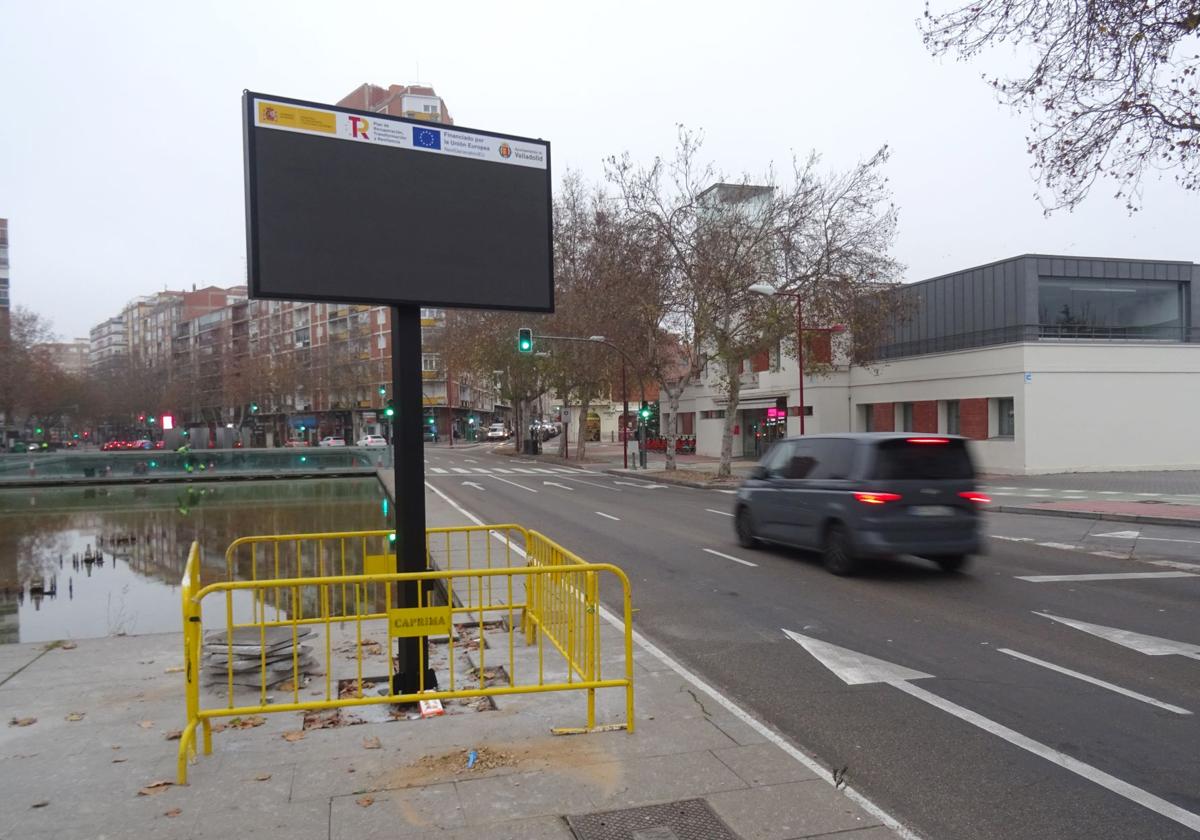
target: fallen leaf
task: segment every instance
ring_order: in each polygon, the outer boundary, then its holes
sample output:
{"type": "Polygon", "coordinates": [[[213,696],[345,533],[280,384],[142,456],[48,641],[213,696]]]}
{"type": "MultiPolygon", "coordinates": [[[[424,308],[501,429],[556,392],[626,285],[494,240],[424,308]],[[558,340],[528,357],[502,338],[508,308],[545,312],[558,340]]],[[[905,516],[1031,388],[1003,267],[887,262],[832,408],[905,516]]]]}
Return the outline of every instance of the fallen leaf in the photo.
{"type": "Polygon", "coordinates": [[[156,780],[138,790],[138,796],[146,796],[156,794],[161,792],[175,783],[169,780],[156,780]]]}
{"type": "Polygon", "coordinates": [[[121,749],[121,745],[111,745],[111,749],[113,750],[117,750],[121,749]]]}
{"type": "Polygon", "coordinates": [[[139,721],[137,725],[142,728],[147,730],[154,727],[154,722],[150,720],[143,720],[139,721]]]}
{"type": "Polygon", "coordinates": [[[77,643],[70,641],[64,641],[59,645],[60,649],[65,650],[73,650],[77,648],[77,643]]]}
{"type": "Polygon", "coordinates": [[[125,758],[116,758],[111,761],[111,763],[123,763],[127,761],[127,759],[125,758]]]}
{"type": "Polygon", "coordinates": [[[252,716],[247,718],[236,717],[229,721],[228,726],[232,728],[241,729],[245,729],[257,727],[265,724],[266,720],[264,716],[252,716]]]}
{"type": "Polygon", "coordinates": [[[255,776],[255,781],[266,781],[272,779],[272,774],[268,773],[263,773],[255,776]]]}
{"type": "Polygon", "coordinates": [[[9,726],[13,726],[24,727],[29,726],[37,722],[37,717],[31,717],[19,718],[13,717],[9,722],[9,726]]]}
{"type": "Polygon", "coordinates": [[[368,796],[364,796],[356,800],[356,804],[362,807],[368,807],[373,804],[375,798],[368,796]]]}
{"type": "Polygon", "coordinates": [[[296,690],[296,686],[294,682],[290,679],[287,680],[279,685],[277,690],[285,692],[293,692],[296,690]]]}
{"type": "Polygon", "coordinates": [[[210,726],[212,732],[222,732],[228,728],[228,724],[224,723],[215,723],[210,726]]]}
{"type": "Polygon", "coordinates": [[[179,816],[182,812],[180,808],[176,807],[164,812],[164,816],[169,818],[173,818],[179,816]]]}
{"type": "Polygon", "coordinates": [[[66,721],[73,722],[79,721],[84,718],[86,713],[82,712],[70,712],[65,718],[66,721]]]}
{"type": "Polygon", "coordinates": [[[306,734],[304,730],[296,730],[294,731],[287,731],[282,734],[282,737],[289,742],[295,742],[304,738],[306,734]]]}
{"type": "Polygon", "coordinates": [[[178,740],[182,737],[182,730],[170,730],[165,735],[165,739],[169,741],[178,740]]]}
{"type": "Polygon", "coordinates": [[[178,673],[184,671],[184,666],[171,666],[164,669],[164,673],[170,674],[171,673],[178,673]]]}
{"type": "Polygon", "coordinates": [[[363,737],[363,745],[364,749],[381,749],[381,742],[379,738],[375,736],[363,737]]]}
{"type": "Polygon", "coordinates": [[[31,808],[36,809],[45,807],[49,805],[49,801],[40,801],[31,805],[31,808]]]}

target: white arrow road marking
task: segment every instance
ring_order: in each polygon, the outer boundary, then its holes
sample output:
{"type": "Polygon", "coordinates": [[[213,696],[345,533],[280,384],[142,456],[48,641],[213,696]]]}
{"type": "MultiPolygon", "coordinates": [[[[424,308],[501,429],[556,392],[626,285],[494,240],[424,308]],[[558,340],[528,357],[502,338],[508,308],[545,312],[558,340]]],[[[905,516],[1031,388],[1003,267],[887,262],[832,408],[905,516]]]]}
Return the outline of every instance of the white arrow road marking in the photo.
{"type": "Polygon", "coordinates": [[[465,486],[471,486],[482,491],[486,489],[480,484],[476,482],[470,481],[465,481],[461,483],[465,486]]]}
{"type": "Polygon", "coordinates": [[[545,485],[557,487],[569,491],[573,491],[573,487],[556,482],[548,481],[544,481],[543,484],[545,485]]]}
{"type": "Polygon", "coordinates": [[[656,489],[665,488],[666,485],[647,483],[637,483],[625,481],[613,481],[614,484],[622,485],[646,489],[656,489]]]}
{"type": "Polygon", "coordinates": [[[1112,792],[1195,831],[1200,831],[1200,816],[1108,774],[1103,771],[1056,750],[913,684],[907,680],[926,678],[930,675],[785,630],[785,634],[803,646],[824,665],[850,685],[883,682],[964,721],[1088,780],[1112,792]]]}
{"type": "Polygon", "coordinates": [[[1121,573],[1103,573],[1083,574],[1016,576],[1016,579],[1032,582],[1077,582],[1119,580],[1154,579],[1192,577],[1199,576],[1195,573],[1182,571],[1165,572],[1121,573]]]}
{"type": "Polygon", "coordinates": [[[706,548],[702,551],[749,567],[757,567],[758,564],[735,557],[721,552],[706,548]]]}
{"type": "Polygon", "coordinates": [[[503,482],[522,489],[532,493],[537,493],[537,490],[499,476],[492,476],[495,480],[503,482]]]}
{"type": "Polygon", "coordinates": [[[602,517],[615,521],[620,521],[619,518],[603,512],[595,511],[596,514],[602,517]]]}
{"type": "Polygon", "coordinates": [[[999,648],[998,651],[1022,660],[1109,690],[1122,695],[1166,710],[1181,715],[1192,715],[1190,711],[1093,677],[1028,655],[1008,648],[999,648]]]}
{"type": "Polygon", "coordinates": [[[1139,531],[1122,531],[1103,534],[1093,534],[1092,537],[1104,538],[1131,539],[1191,544],[1200,544],[1200,540],[1170,538],[1148,537],[1140,536],[1139,531]]]}
{"type": "Polygon", "coordinates": [[[730,517],[734,517],[734,514],[724,511],[713,509],[705,509],[705,511],[716,514],[730,517]]]}
{"type": "Polygon", "coordinates": [[[1034,611],[1035,614],[1052,620],[1147,655],[1180,655],[1200,660],[1200,645],[1177,641],[1110,627],[1064,618],[1047,613],[1034,611]]]}

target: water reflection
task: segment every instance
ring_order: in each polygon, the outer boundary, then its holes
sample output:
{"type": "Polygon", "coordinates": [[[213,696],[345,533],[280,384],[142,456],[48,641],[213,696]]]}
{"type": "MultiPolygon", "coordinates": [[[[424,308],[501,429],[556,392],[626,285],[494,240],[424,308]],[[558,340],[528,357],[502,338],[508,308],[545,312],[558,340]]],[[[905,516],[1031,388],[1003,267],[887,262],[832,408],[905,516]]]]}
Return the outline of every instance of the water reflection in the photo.
{"type": "MultiPolygon", "coordinates": [[[[391,528],[392,518],[384,512],[382,488],[373,477],[208,484],[55,488],[0,491],[0,644],[123,634],[179,631],[178,587],[191,541],[199,541],[203,551],[203,576],[206,583],[224,577],[224,550],[234,538],[245,535],[391,528]]],[[[250,602],[235,604],[236,613],[249,615],[250,602]]]]}

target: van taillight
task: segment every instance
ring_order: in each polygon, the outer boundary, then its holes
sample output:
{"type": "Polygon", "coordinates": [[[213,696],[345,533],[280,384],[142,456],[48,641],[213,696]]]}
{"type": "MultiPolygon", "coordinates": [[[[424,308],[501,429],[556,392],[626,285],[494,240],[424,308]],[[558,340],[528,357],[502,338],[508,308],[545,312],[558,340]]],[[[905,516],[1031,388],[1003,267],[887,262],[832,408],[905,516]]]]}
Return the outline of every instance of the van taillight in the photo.
{"type": "Polygon", "coordinates": [[[902,498],[900,494],[885,492],[855,492],[854,496],[856,500],[864,504],[881,505],[886,503],[900,500],[902,498]]]}
{"type": "Polygon", "coordinates": [[[986,504],[992,501],[990,497],[983,493],[975,491],[965,491],[958,494],[961,497],[970,501],[981,504],[986,504]]]}

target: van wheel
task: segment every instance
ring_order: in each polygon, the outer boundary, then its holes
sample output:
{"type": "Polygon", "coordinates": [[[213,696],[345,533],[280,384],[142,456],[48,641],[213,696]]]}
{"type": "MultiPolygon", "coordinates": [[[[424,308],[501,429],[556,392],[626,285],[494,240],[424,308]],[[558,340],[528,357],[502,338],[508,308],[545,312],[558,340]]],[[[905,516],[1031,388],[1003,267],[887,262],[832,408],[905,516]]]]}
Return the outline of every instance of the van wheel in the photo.
{"type": "Polygon", "coordinates": [[[857,572],[860,566],[858,559],[854,556],[844,526],[834,522],[828,526],[825,537],[822,556],[823,563],[828,570],[837,576],[850,576],[857,572]]]}
{"type": "Polygon", "coordinates": [[[740,507],[737,512],[735,520],[735,529],[739,545],[745,548],[758,548],[760,543],[754,532],[754,526],[752,516],[748,508],[740,507]]]}
{"type": "Polygon", "coordinates": [[[960,554],[956,555],[941,555],[930,558],[940,566],[943,571],[949,573],[959,571],[965,568],[968,562],[968,556],[960,554]]]}

